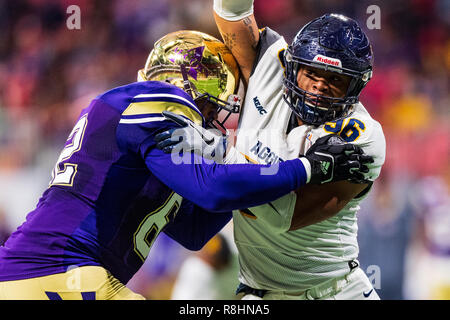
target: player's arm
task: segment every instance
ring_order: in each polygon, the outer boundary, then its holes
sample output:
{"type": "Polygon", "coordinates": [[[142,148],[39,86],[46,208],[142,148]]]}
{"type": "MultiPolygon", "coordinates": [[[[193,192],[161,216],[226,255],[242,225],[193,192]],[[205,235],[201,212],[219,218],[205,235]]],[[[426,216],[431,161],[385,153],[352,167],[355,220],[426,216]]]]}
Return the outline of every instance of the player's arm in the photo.
{"type": "Polygon", "coordinates": [[[221,165],[216,163],[208,164],[203,158],[197,159],[201,154],[183,152],[188,156],[189,163],[184,162],[177,165],[173,163],[174,156],[179,158],[180,151],[200,150],[205,149],[206,140],[210,143],[207,130],[184,118],[174,114],[163,112],[165,118],[174,122],[184,127],[166,130],[149,139],[149,143],[156,143],[157,148],[164,150],[166,157],[161,150],[149,148],[150,158],[145,160],[150,169],[157,177],[182,196],[212,211],[210,202],[214,203],[214,210],[224,211],[255,206],[277,199],[277,195],[284,195],[290,192],[292,187],[295,183],[303,185],[307,183],[320,184],[333,181],[352,179],[358,180],[363,178],[362,170],[368,170],[365,164],[372,161],[371,157],[364,156],[360,148],[351,144],[345,144],[343,140],[335,135],[330,135],[320,138],[308,151],[305,156],[301,158],[282,162],[272,167],[268,165],[244,164],[221,165]],[[177,149],[180,145],[186,148],[177,149]],[[183,190],[184,195],[177,190],[183,190]],[[197,196],[200,202],[196,202],[197,196]],[[289,178],[294,173],[294,177],[289,178]]]}
{"type": "Polygon", "coordinates": [[[347,205],[350,200],[351,200],[368,188],[370,184],[357,184],[346,181],[340,181],[319,185],[306,185],[301,187],[295,191],[297,196],[293,217],[292,217],[290,230],[294,230],[323,221],[335,215],[347,205]]]}
{"type": "Polygon", "coordinates": [[[258,205],[277,198],[298,188],[308,181],[309,173],[306,159],[297,159],[281,164],[275,175],[267,175],[261,174],[268,165],[219,165],[203,158],[193,153],[187,153],[187,158],[180,159],[164,152],[156,147],[155,136],[162,131],[172,129],[178,124],[162,116],[161,110],[171,109],[173,115],[190,123],[193,130],[197,128],[201,129],[202,117],[187,95],[171,87],[161,88],[155,96],[151,94],[143,97],[143,99],[155,98],[152,100],[136,101],[130,104],[122,114],[116,132],[118,145],[124,154],[141,158],[140,164],[145,164],[152,174],[170,188],[183,197],[210,211],[221,212],[258,205]],[[171,99],[164,99],[168,94],[171,99]]]}
{"type": "Polygon", "coordinates": [[[194,251],[199,250],[216,234],[232,219],[232,212],[216,213],[212,214],[212,213],[200,207],[185,199],[183,199],[179,210],[173,221],[167,225],[163,232],[186,248],[194,251]]]}
{"type": "Polygon", "coordinates": [[[239,64],[245,85],[247,85],[257,54],[257,47],[260,37],[258,27],[253,12],[253,0],[214,0],[214,15],[217,26],[225,44],[226,44],[239,64]]]}
{"type": "Polygon", "coordinates": [[[352,199],[360,197],[366,194],[370,189],[373,182],[379,174],[384,163],[386,143],[381,127],[378,123],[373,123],[372,127],[367,125],[363,135],[359,137],[358,144],[363,147],[366,154],[372,156],[374,161],[368,165],[369,171],[365,173],[365,183],[357,184],[346,181],[335,182],[322,185],[306,185],[301,187],[295,192],[297,196],[290,228],[292,230],[307,226],[327,219],[335,215],[347,205],[352,199]]]}
{"type": "Polygon", "coordinates": [[[268,165],[250,165],[246,164],[224,165],[212,163],[195,154],[191,153],[181,161],[174,161],[172,155],[156,148],[153,139],[149,138],[141,147],[141,151],[146,164],[150,171],[160,180],[178,194],[209,211],[219,212],[230,211],[236,209],[259,205],[268,201],[274,200],[298,188],[308,181],[308,173],[302,161],[298,159],[287,161],[280,165],[276,174],[270,175],[261,174],[263,168],[267,169],[268,165]]]}

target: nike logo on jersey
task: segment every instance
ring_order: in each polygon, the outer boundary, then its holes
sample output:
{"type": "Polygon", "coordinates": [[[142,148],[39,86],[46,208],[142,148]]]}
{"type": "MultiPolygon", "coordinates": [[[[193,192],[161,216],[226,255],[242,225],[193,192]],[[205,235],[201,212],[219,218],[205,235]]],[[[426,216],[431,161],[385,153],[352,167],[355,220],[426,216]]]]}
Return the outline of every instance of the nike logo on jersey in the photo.
{"type": "Polygon", "coordinates": [[[253,101],[255,105],[256,108],[261,115],[266,114],[267,112],[261,104],[260,101],[259,101],[257,96],[256,95],[253,99],[253,101]]]}
{"type": "Polygon", "coordinates": [[[372,292],[374,289],[371,289],[371,290],[366,293],[367,292],[363,292],[363,294],[365,298],[369,297],[372,292]]]}
{"type": "Polygon", "coordinates": [[[213,144],[215,140],[214,138],[210,138],[208,139],[205,135],[201,134],[202,138],[206,144],[211,145],[213,144]]]}

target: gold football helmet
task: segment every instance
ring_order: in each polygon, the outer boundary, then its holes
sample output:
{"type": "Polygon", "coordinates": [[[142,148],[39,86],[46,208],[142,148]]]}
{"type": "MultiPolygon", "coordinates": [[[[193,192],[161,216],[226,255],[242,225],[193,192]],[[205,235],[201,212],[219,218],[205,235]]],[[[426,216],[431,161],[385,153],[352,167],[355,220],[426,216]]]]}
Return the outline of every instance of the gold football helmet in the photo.
{"type": "Polygon", "coordinates": [[[196,31],[183,30],[168,34],[157,41],[149,55],[144,68],[138,71],[138,81],[166,81],[179,87],[191,95],[199,108],[204,113],[206,125],[212,127],[226,131],[224,124],[232,113],[238,113],[240,108],[240,98],[236,95],[239,83],[239,71],[237,63],[230,51],[221,41],[204,33],[196,31]],[[204,111],[207,105],[211,106],[211,102],[216,109],[212,116],[204,111]],[[225,114],[218,113],[225,110],[225,114]]]}

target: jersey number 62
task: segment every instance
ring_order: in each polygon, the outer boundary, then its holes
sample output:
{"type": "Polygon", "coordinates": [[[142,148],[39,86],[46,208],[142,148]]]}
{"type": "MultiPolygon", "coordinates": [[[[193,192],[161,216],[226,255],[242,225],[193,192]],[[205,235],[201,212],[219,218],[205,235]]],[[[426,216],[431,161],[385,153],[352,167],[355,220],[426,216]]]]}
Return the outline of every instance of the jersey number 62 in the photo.
{"type": "Polygon", "coordinates": [[[73,185],[74,178],[77,172],[77,164],[67,163],[62,163],[69,159],[74,153],[78,152],[81,148],[85,130],[88,122],[88,114],[84,114],[78,121],[71,132],[68,138],[65,146],[60,155],[54,168],[52,172],[52,179],[50,182],[49,186],[56,185],[69,186],[73,185]]]}

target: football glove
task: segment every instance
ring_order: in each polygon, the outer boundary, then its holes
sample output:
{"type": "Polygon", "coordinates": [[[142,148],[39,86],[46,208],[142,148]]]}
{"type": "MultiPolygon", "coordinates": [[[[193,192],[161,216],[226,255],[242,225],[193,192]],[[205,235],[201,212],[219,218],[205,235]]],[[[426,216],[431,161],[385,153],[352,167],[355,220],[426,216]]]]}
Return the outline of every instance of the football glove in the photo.
{"type": "Polygon", "coordinates": [[[227,137],[222,135],[218,130],[212,129],[206,129],[196,124],[192,121],[184,117],[168,111],[163,111],[162,113],[165,118],[179,125],[181,128],[173,128],[160,133],[155,136],[156,147],[162,150],[166,153],[181,152],[193,152],[201,156],[206,159],[213,160],[218,163],[222,163],[224,158],[227,146],[227,137]]]}
{"type": "Polygon", "coordinates": [[[314,184],[321,184],[329,182],[344,180],[348,180],[355,183],[368,183],[363,174],[369,172],[367,165],[373,162],[373,157],[364,154],[363,150],[357,145],[346,143],[341,137],[331,134],[320,138],[310,147],[305,156],[309,162],[311,167],[311,174],[309,183],[314,184]]]}

